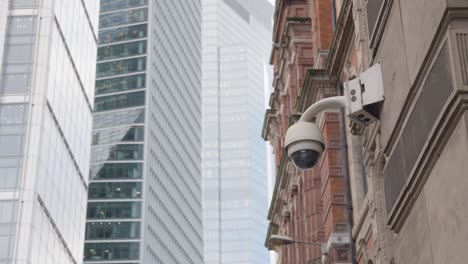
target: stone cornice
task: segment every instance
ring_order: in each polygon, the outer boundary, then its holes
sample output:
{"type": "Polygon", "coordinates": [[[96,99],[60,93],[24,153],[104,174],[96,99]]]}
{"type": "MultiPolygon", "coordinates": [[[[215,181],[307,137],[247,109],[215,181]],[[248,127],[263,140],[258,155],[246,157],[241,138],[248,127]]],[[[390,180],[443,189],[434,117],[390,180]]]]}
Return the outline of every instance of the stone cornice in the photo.
{"type": "Polygon", "coordinates": [[[281,188],[282,183],[283,179],[283,175],[286,171],[286,168],[288,161],[287,155],[284,150],[281,157],[280,163],[278,167],[277,174],[275,181],[275,185],[272,197],[268,215],[267,219],[271,221],[272,220],[275,213],[279,213],[275,209],[275,208],[279,208],[277,202],[278,204],[278,194],[281,188]]]}
{"type": "Polygon", "coordinates": [[[276,110],[274,109],[267,109],[265,113],[264,121],[262,131],[262,137],[265,141],[269,141],[270,127],[271,122],[277,118],[276,110]]]}
{"type": "Polygon", "coordinates": [[[268,250],[273,250],[274,248],[274,247],[269,241],[269,237],[270,239],[271,235],[278,234],[279,226],[276,224],[272,222],[270,222],[268,228],[266,237],[265,242],[264,244],[267,249],[268,247],[268,250]]]}

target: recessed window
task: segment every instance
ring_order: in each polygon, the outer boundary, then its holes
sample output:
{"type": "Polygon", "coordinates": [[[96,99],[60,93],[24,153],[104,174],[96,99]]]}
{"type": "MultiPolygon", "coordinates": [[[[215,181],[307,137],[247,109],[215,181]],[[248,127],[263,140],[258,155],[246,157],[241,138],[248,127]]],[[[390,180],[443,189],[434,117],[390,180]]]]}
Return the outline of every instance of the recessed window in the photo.
{"type": "Polygon", "coordinates": [[[99,27],[102,28],[110,27],[128,24],[142,22],[147,20],[148,16],[148,11],[146,7],[141,9],[124,11],[107,14],[101,15],[99,21],[99,27]]]}
{"type": "Polygon", "coordinates": [[[139,242],[121,242],[119,243],[86,243],[84,253],[84,259],[89,261],[110,260],[135,260],[139,258],[139,242]]]}
{"type": "Polygon", "coordinates": [[[123,239],[136,239],[140,238],[140,222],[92,222],[86,224],[86,240],[98,240],[123,239]]]}
{"type": "Polygon", "coordinates": [[[148,0],[101,0],[100,3],[100,11],[101,13],[113,11],[130,8],[142,6],[148,4],[148,0]]]}
{"type": "Polygon", "coordinates": [[[139,163],[109,163],[107,164],[101,164],[91,165],[90,177],[92,180],[109,179],[133,179],[142,178],[142,174],[143,164],[139,163]]]}
{"type": "Polygon", "coordinates": [[[122,144],[120,145],[116,145],[93,147],[92,150],[92,162],[100,162],[108,160],[110,161],[115,160],[143,160],[143,144],[122,144]]]}
{"type": "Polygon", "coordinates": [[[146,71],[146,57],[140,57],[142,58],[137,58],[125,60],[121,60],[101,63],[97,64],[96,77],[105,77],[109,76],[125,74],[142,71],[146,71]]]}
{"type": "Polygon", "coordinates": [[[127,198],[136,199],[141,198],[142,192],[142,186],[140,182],[110,182],[112,183],[106,182],[98,182],[96,183],[91,183],[89,187],[88,196],[89,199],[123,199],[127,198]]]}
{"type": "Polygon", "coordinates": [[[97,56],[98,61],[113,59],[118,58],[122,58],[132,56],[141,55],[146,53],[146,40],[142,41],[132,42],[120,44],[105,46],[99,48],[97,56]]]}
{"type": "Polygon", "coordinates": [[[133,126],[131,127],[121,127],[103,130],[98,130],[93,132],[92,140],[92,144],[94,145],[107,144],[123,142],[133,142],[144,141],[144,126],[133,126]]]}
{"type": "Polygon", "coordinates": [[[122,125],[136,124],[143,123],[145,118],[145,110],[142,108],[138,109],[130,109],[112,112],[112,116],[106,113],[100,114],[95,114],[93,118],[93,128],[97,129],[122,125]]]}
{"type": "Polygon", "coordinates": [[[141,25],[137,25],[124,27],[114,28],[116,29],[101,30],[99,33],[99,44],[103,44],[115,42],[125,41],[147,37],[147,24],[143,24],[141,25]]]}
{"type": "Polygon", "coordinates": [[[88,219],[94,219],[107,218],[111,219],[118,218],[137,218],[141,217],[141,202],[89,202],[88,205],[87,215],[88,219]]]}
{"type": "Polygon", "coordinates": [[[139,92],[135,92],[108,96],[99,97],[95,98],[95,104],[94,111],[96,112],[130,107],[141,106],[145,104],[145,94],[144,90],[139,92]]]}
{"type": "Polygon", "coordinates": [[[145,88],[145,84],[146,78],[145,74],[138,74],[140,75],[135,75],[115,78],[96,81],[96,86],[95,84],[96,90],[95,89],[96,95],[117,92],[145,88]]]}

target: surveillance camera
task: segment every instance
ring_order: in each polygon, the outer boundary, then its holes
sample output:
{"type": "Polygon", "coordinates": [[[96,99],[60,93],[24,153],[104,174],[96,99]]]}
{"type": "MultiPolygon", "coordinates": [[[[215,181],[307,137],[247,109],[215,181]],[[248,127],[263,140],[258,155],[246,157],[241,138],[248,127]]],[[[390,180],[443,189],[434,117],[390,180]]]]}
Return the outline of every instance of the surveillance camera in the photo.
{"type": "Polygon", "coordinates": [[[290,159],[297,168],[301,169],[309,169],[315,166],[325,148],[324,141],[320,129],[314,123],[308,122],[299,122],[289,127],[285,137],[285,148],[290,159]]]}

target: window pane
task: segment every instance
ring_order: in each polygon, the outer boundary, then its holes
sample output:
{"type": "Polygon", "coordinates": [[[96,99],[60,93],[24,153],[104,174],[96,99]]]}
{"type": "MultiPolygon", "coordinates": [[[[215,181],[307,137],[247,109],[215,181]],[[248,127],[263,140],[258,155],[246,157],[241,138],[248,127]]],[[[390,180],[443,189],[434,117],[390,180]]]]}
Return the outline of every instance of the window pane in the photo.
{"type": "Polygon", "coordinates": [[[17,184],[18,175],[19,171],[17,167],[13,167],[1,168],[0,166],[0,188],[14,188],[18,187],[17,184]]]}
{"type": "Polygon", "coordinates": [[[143,145],[139,144],[138,145],[134,144],[129,144],[127,145],[119,145],[101,146],[92,148],[92,162],[101,162],[107,160],[143,160],[143,145]]]}
{"type": "Polygon", "coordinates": [[[147,37],[147,24],[137,25],[117,28],[115,29],[101,30],[99,33],[99,44],[103,44],[107,43],[124,41],[136,39],[143,38],[147,37]]]}
{"type": "Polygon", "coordinates": [[[137,58],[125,60],[121,60],[101,63],[97,64],[96,77],[105,77],[110,76],[130,73],[142,71],[146,71],[146,57],[140,57],[142,58],[137,58]]]}
{"type": "Polygon", "coordinates": [[[106,182],[102,183],[91,183],[89,187],[88,196],[89,199],[111,199],[132,198],[141,198],[141,194],[142,190],[140,182],[106,182]]]}
{"type": "Polygon", "coordinates": [[[140,222],[94,222],[86,224],[86,240],[105,239],[136,239],[140,238],[140,222]]]}
{"type": "Polygon", "coordinates": [[[93,128],[97,129],[99,128],[112,127],[114,126],[125,125],[143,123],[145,117],[144,113],[145,113],[143,108],[139,109],[132,109],[113,112],[112,115],[106,113],[100,114],[95,114],[93,117],[93,128]]]}
{"type": "Polygon", "coordinates": [[[122,58],[132,56],[144,54],[146,53],[146,40],[142,41],[134,42],[106,46],[98,48],[98,56],[97,54],[98,61],[118,58],[122,58]]]}
{"type": "Polygon", "coordinates": [[[141,217],[141,202],[89,202],[88,204],[87,215],[88,219],[111,218],[137,218],[141,217]]]}
{"type": "Polygon", "coordinates": [[[20,64],[9,64],[5,65],[4,72],[4,74],[11,74],[26,73],[30,73],[31,71],[31,64],[29,63],[22,63],[20,64]]]}
{"type": "Polygon", "coordinates": [[[26,110],[25,104],[0,104],[0,124],[4,125],[7,124],[20,124],[24,123],[25,115],[24,111],[26,110]]]}
{"type": "Polygon", "coordinates": [[[109,163],[107,164],[103,164],[91,165],[90,177],[92,180],[107,179],[133,179],[142,178],[142,172],[143,164],[139,163],[109,163]]]}
{"type": "Polygon", "coordinates": [[[35,39],[35,35],[31,34],[26,34],[28,35],[12,35],[8,36],[7,41],[8,41],[7,44],[10,45],[27,44],[31,45],[33,44],[35,39]]]}
{"type": "Polygon", "coordinates": [[[32,46],[30,45],[16,45],[12,46],[8,46],[6,49],[6,63],[27,63],[31,62],[32,46]]]}
{"type": "Polygon", "coordinates": [[[102,15],[100,16],[99,27],[101,28],[117,26],[122,25],[135,23],[142,22],[147,20],[147,8],[143,8],[141,9],[124,11],[107,14],[102,15]]]}
{"type": "Polygon", "coordinates": [[[10,35],[23,34],[30,34],[34,33],[35,17],[29,16],[13,16],[15,17],[11,17],[9,29],[8,27],[8,34],[10,35]]]}
{"type": "Polygon", "coordinates": [[[129,93],[100,97],[95,98],[95,104],[94,111],[96,112],[108,110],[112,110],[122,108],[140,106],[144,105],[145,101],[145,91],[129,93]]]}
{"type": "Polygon", "coordinates": [[[11,2],[13,8],[30,8],[38,6],[38,1],[40,0],[13,0],[12,3],[11,2]]]}
{"type": "Polygon", "coordinates": [[[29,75],[27,74],[9,74],[3,76],[3,88],[2,92],[5,93],[24,93],[28,91],[29,89],[29,75]]]}
{"type": "Polygon", "coordinates": [[[21,150],[21,144],[22,136],[20,135],[1,135],[0,138],[0,156],[17,156],[20,154],[21,150]]]}
{"type": "Polygon", "coordinates": [[[89,261],[108,260],[131,260],[139,258],[139,242],[121,242],[119,243],[86,243],[85,246],[84,259],[89,261]]]}
{"type": "Polygon", "coordinates": [[[92,144],[94,145],[107,144],[123,142],[127,142],[144,141],[144,126],[135,126],[133,127],[121,127],[103,130],[93,131],[92,144]]]}
{"type": "Polygon", "coordinates": [[[140,75],[135,75],[123,77],[101,80],[96,81],[96,95],[110,93],[123,91],[136,89],[140,89],[145,88],[145,74],[138,74],[140,75]]]}
{"type": "Polygon", "coordinates": [[[100,5],[100,11],[101,13],[113,11],[123,9],[142,6],[147,4],[147,0],[101,0],[100,5]]]}

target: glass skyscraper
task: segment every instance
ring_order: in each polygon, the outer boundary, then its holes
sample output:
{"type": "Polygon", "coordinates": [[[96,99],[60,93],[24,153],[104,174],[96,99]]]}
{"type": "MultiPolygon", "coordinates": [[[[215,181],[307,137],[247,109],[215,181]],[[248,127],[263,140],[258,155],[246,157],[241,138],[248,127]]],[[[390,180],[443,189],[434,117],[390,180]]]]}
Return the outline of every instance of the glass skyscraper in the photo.
{"type": "Polygon", "coordinates": [[[28,263],[41,264],[76,264],[82,262],[90,151],[92,112],[94,89],[98,11],[99,7],[96,0],[68,0],[64,1],[40,0],[2,0],[0,4],[0,213],[0,264],[28,263]]]}
{"type": "Polygon", "coordinates": [[[201,184],[201,3],[197,0],[101,0],[97,60],[90,177],[84,256],[85,263],[105,264],[203,263],[201,184]]]}
{"type": "Polygon", "coordinates": [[[203,143],[202,151],[203,161],[204,251],[206,264],[224,264],[228,263],[243,264],[269,264],[269,254],[263,245],[267,227],[266,221],[268,206],[266,166],[266,146],[261,137],[263,115],[265,107],[265,87],[269,85],[268,77],[270,70],[268,66],[271,47],[272,19],[274,8],[267,0],[203,0],[202,40],[203,44],[203,143]]]}

